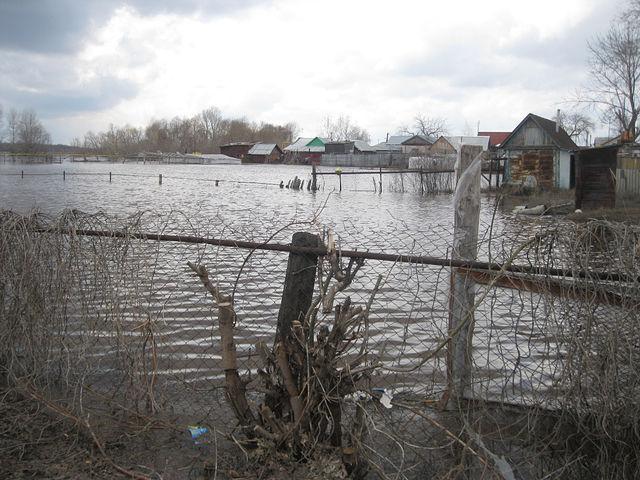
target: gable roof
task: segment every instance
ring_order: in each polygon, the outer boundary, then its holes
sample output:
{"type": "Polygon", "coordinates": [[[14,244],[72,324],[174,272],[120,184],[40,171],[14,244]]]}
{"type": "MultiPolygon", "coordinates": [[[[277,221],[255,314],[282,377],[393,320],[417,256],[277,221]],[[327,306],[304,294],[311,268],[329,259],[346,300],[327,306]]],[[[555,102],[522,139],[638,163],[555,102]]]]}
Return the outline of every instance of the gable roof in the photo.
{"type": "Polygon", "coordinates": [[[419,142],[416,144],[430,145],[434,143],[434,140],[424,135],[417,134],[409,137],[401,143],[404,145],[408,145],[411,144],[416,145],[415,141],[417,140],[419,142]],[[414,143],[410,143],[410,142],[414,142],[414,143]]]}
{"type": "Polygon", "coordinates": [[[389,145],[400,145],[405,141],[413,137],[411,136],[413,135],[394,135],[389,137],[389,139],[385,142],[380,142],[389,145]]]}
{"type": "Polygon", "coordinates": [[[314,152],[323,153],[325,150],[324,143],[321,145],[317,145],[318,141],[321,142],[323,140],[318,137],[299,137],[296,141],[285,148],[284,150],[288,152],[314,152]]]}
{"type": "Polygon", "coordinates": [[[478,132],[478,136],[488,136],[490,140],[489,141],[489,147],[492,147],[500,145],[507,139],[511,132],[484,131],[482,132],[478,132]]]}
{"type": "Polygon", "coordinates": [[[518,125],[504,141],[501,145],[504,147],[511,140],[527,121],[531,120],[550,137],[553,143],[557,148],[565,150],[574,150],[578,148],[574,141],[569,136],[561,126],[556,132],[556,122],[534,114],[529,113],[518,125]]]}
{"type": "Polygon", "coordinates": [[[274,149],[280,150],[276,143],[256,143],[248,152],[248,154],[255,155],[270,155],[274,149]]]}

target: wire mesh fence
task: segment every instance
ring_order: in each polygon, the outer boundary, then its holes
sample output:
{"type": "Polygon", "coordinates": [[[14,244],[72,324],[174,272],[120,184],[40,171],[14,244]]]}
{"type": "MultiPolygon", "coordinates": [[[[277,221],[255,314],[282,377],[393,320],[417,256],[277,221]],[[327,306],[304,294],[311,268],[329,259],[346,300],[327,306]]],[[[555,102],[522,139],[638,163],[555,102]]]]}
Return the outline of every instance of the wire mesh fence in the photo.
{"type": "MultiPolygon", "coordinates": [[[[222,450],[223,439],[245,459],[227,459],[232,465],[260,465],[263,476],[285,476],[275,460],[287,455],[295,460],[290,468],[317,468],[327,478],[348,473],[329,461],[330,453],[309,448],[302,462],[289,442],[259,443],[250,449],[240,441],[242,423],[228,403],[228,373],[218,320],[219,307],[187,262],[204,266],[217,292],[232,298],[237,366],[251,408],[264,404],[274,372],[267,367],[276,337],[292,234],[299,231],[312,232],[322,238],[314,292],[317,297],[310,343],[300,355],[319,355],[318,345],[339,326],[340,306],[352,312],[343,333],[334,371],[352,378],[349,391],[328,393],[318,408],[337,402],[342,406],[342,436],[354,439],[370,476],[385,478],[451,478],[462,474],[470,478],[634,478],[638,473],[639,329],[638,325],[640,228],[600,221],[578,224],[551,221],[496,225],[491,219],[480,226],[479,257],[483,265],[456,264],[450,260],[453,232],[446,228],[368,236],[370,244],[354,244],[355,224],[327,230],[316,217],[284,226],[267,237],[256,236],[257,225],[241,227],[222,217],[195,220],[178,212],[163,215],[148,211],[124,218],[68,210],[55,219],[38,214],[23,216],[5,211],[0,215],[0,364],[5,385],[85,428],[112,464],[114,437],[133,445],[143,458],[118,457],[117,467],[145,478],[176,478],[181,475],[212,476],[211,463],[222,450]],[[470,364],[466,388],[452,399],[449,347],[456,334],[450,326],[452,273],[473,281],[473,307],[468,352],[470,364]],[[188,456],[186,467],[168,453],[161,459],[149,453],[151,444],[174,450],[178,433],[194,422],[216,434],[188,456]],[[188,238],[232,240],[216,244],[179,241],[188,238]],[[158,429],[174,432],[174,436],[159,436],[158,429]],[[347,255],[358,249],[358,262],[347,255]],[[179,237],[167,242],[161,235],[179,237]]],[[[268,439],[280,434],[262,415],[260,425],[268,439]]],[[[336,432],[336,419],[328,406],[326,431],[336,432]]],[[[345,440],[342,457],[353,453],[354,444],[345,440]]],[[[345,461],[355,477],[361,464],[345,461]]],[[[308,378],[323,378],[318,365],[308,378]]],[[[20,446],[7,442],[6,452],[20,446]]]]}

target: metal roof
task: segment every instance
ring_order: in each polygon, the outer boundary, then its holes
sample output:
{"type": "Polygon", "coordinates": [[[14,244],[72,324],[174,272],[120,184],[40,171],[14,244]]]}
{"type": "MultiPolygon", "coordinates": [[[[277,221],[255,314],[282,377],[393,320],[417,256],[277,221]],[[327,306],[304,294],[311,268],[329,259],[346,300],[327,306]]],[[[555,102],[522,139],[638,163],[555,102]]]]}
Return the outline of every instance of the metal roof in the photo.
{"type": "Polygon", "coordinates": [[[497,146],[503,143],[510,134],[511,132],[486,131],[485,131],[483,132],[478,132],[478,136],[487,136],[490,138],[489,145],[490,147],[497,146]]]}
{"type": "Polygon", "coordinates": [[[375,152],[376,150],[375,148],[371,146],[366,142],[362,140],[353,140],[354,146],[356,148],[360,151],[363,152],[375,152]]]}
{"type": "Polygon", "coordinates": [[[283,150],[288,151],[299,151],[306,147],[307,144],[313,140],[313,138],[307,137],[299,137],[296,141],[288,146],[283,150]]]}
{"type": "Polygon", "coordinates": [[[284,150],[290,152],[305,152],[324,153],[325,149],[324,145],[320,146],[308,146],[308,144],[314,140],[320,137],[315,137],[311,138],[307,137],[300,137],[293,143],[285,148],[284,150]]]}
{"type": "Polygon", "coordinates": [[[403,143],[405,141],[411,138],[413,138],[413,135],[393,135],[395,136],[390,136],[387,142],[383,142],[380,144],[385,143],[391,145],[399,145],[403,143]]]}
{"type": "Polygon", "coordinates": [[[258,143],[253,146],[248,152],[248,154],[255,155],[270,155],[277,146],[277,144],[273,143],[258,143]]]}

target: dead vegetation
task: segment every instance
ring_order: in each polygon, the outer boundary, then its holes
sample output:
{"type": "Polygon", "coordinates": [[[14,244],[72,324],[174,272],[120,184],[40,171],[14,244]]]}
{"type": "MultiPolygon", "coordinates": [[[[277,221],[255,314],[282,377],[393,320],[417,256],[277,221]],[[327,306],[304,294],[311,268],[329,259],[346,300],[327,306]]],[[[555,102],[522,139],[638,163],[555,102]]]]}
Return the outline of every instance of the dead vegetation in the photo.
{"type": "MultiPolygon", "coordinates": [[[[266,271],[253,252],[236,257],[233,269],[219,267],[230,259],[179,244],[171,250],[154,240],[41,233],[48,227],[111,229],[134,233],[148,226],[140,215],[118,226],[112,218],[69,212],[57,219],[3,213],[0,219],[0,365],[2,380],[0,403],[0,477],[133,478],[335,478],[629,479],[639,477],[640,299],[640,232],[636,226],[603,221],[542,225],[544,236],[529,228],[506,233],[494,241],[494,257],[541,268],[539,274],[492,273],[502,281],[477,285],[471,379],[473,396],[443,410],[441,371],[424,369],[438,358],[451,333],[432,319],[445,310],[448,298],[437,277],[447,282],[450,269],[422,270],[411,264],[407,283],[399,284],[390,263],[375,271],[368,263],[341,258],[339,248],[316,260],[311,269],[292,268],[293,272],[313,273],[312,289],[296,279],[290,298],[302,298],[296,291],[306,290],[307,305],[295,304],[280,317],[260,303],[243,306],[247,296],[240,279],[266,271]],[[415,312],[415,323],[404,320],[388,299],[409,288],[431,305],[428,311],[415,302],[400,312],[407,319],[415,312]],[[254,326],[242,316],[259,316],[259,327],[279,324],[246,348],[244,332],[254,326]],[[179,337],[180,322],[194,329],[203,321],[206,337],[179,337]],[[209,429],[197,440],[187,435],[190,424],[209,429]],[[403,344],[398,348],[386,328],[398,328],[403,344]],[[189,301],[172,306],[169,297],[185,294],[189,301]],[[173,308],[183,316],[169,320],[168,311],[173,308]]],[[[251,295],[268,296],[262,283],[251,295]]],[[[272,293],[281,308],[282,287],[272,293]]],[[[276,271],[284,277],[281,263],[276,271]]]]}

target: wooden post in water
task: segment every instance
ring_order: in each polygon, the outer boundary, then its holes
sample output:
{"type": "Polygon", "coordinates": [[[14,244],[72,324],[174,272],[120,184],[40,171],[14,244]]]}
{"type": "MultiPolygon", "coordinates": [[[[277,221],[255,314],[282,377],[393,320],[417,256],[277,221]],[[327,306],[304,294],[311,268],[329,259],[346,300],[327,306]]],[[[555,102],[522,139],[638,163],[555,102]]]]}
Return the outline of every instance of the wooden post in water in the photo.
{"type": "Polygon", "coordinates": [[[24,172],[22,169],[21,173],[21,177],[23,180],[24,176],[24,172]]]}
{"type": "Polygon", "coordinates": [[[109,172],[109,181],[111,184],[112,180],[112,172],[109,172]]]}
{"type": "Polygon", "coordinates": [[[379,176],[379,193],[381,194],[383,190],[382,172],[382,168],[380,165],[379,176]]]}
{"type": "Polygon", "coordinates": [[[420,168],[420,179],[421,195],[424,195],[424,191],[423,176],[423,170],[421,166],[420,168]]]}
{"type": "MultiPolygon", "coordinates": [[[[283,292],[278,317],[276,335],[276,342],[287,341],[294,321],[302,321],[312,302],[318,259],[316,254],[295,253],[291,252],[289,256],[283,292]]],[[[298,247],[318,247],[322,244],[319,236],[305,232],[295,232],[292,237],[292,245],[298,247]]]]}
{"type": "Polygon", "coordinates": [[[63,181],[67,180],[66,179],[66,173],[64,169],[63,171],[63,181]]]}
{"type": "MultiPolygon", "coordinates": [[[[474,305],[475,301],[474,284],[472,278],[456,269],[452,269],[450,280],[449,309],[449,331],[450,339],[448,344],[447,361],[448,397],[449,402],[461,399],[469,392],[471,376],[472,358],[472,340],[474,324],[474,305]]],[[[454,198],[454,231],[452,260],[476,260],[480,211],[480,191],[481,165],[464,175],[477,156],[483,153],[481,146],[463,145],[458,153],[457,186],[454,198]]]]}
{"type": "Polygon", "coordinates": [[[162,174],[159,174],[159,185],[162,185],[162,174]]]}
{"type": "Polygon", "coordinates": [[[492,182],[493,166],[493,162],[494,162],[493,158],[490,158],[489,163],[489,180],[488,182],[489,190],[493,189],[492,188],[492,182]]]}
{"type": "Polygon", "coordinates": [[[312,166],[312,180],[311,189],[314,193],[317,189],[317,173],[316,166],[314,163],[312,166]]]}

